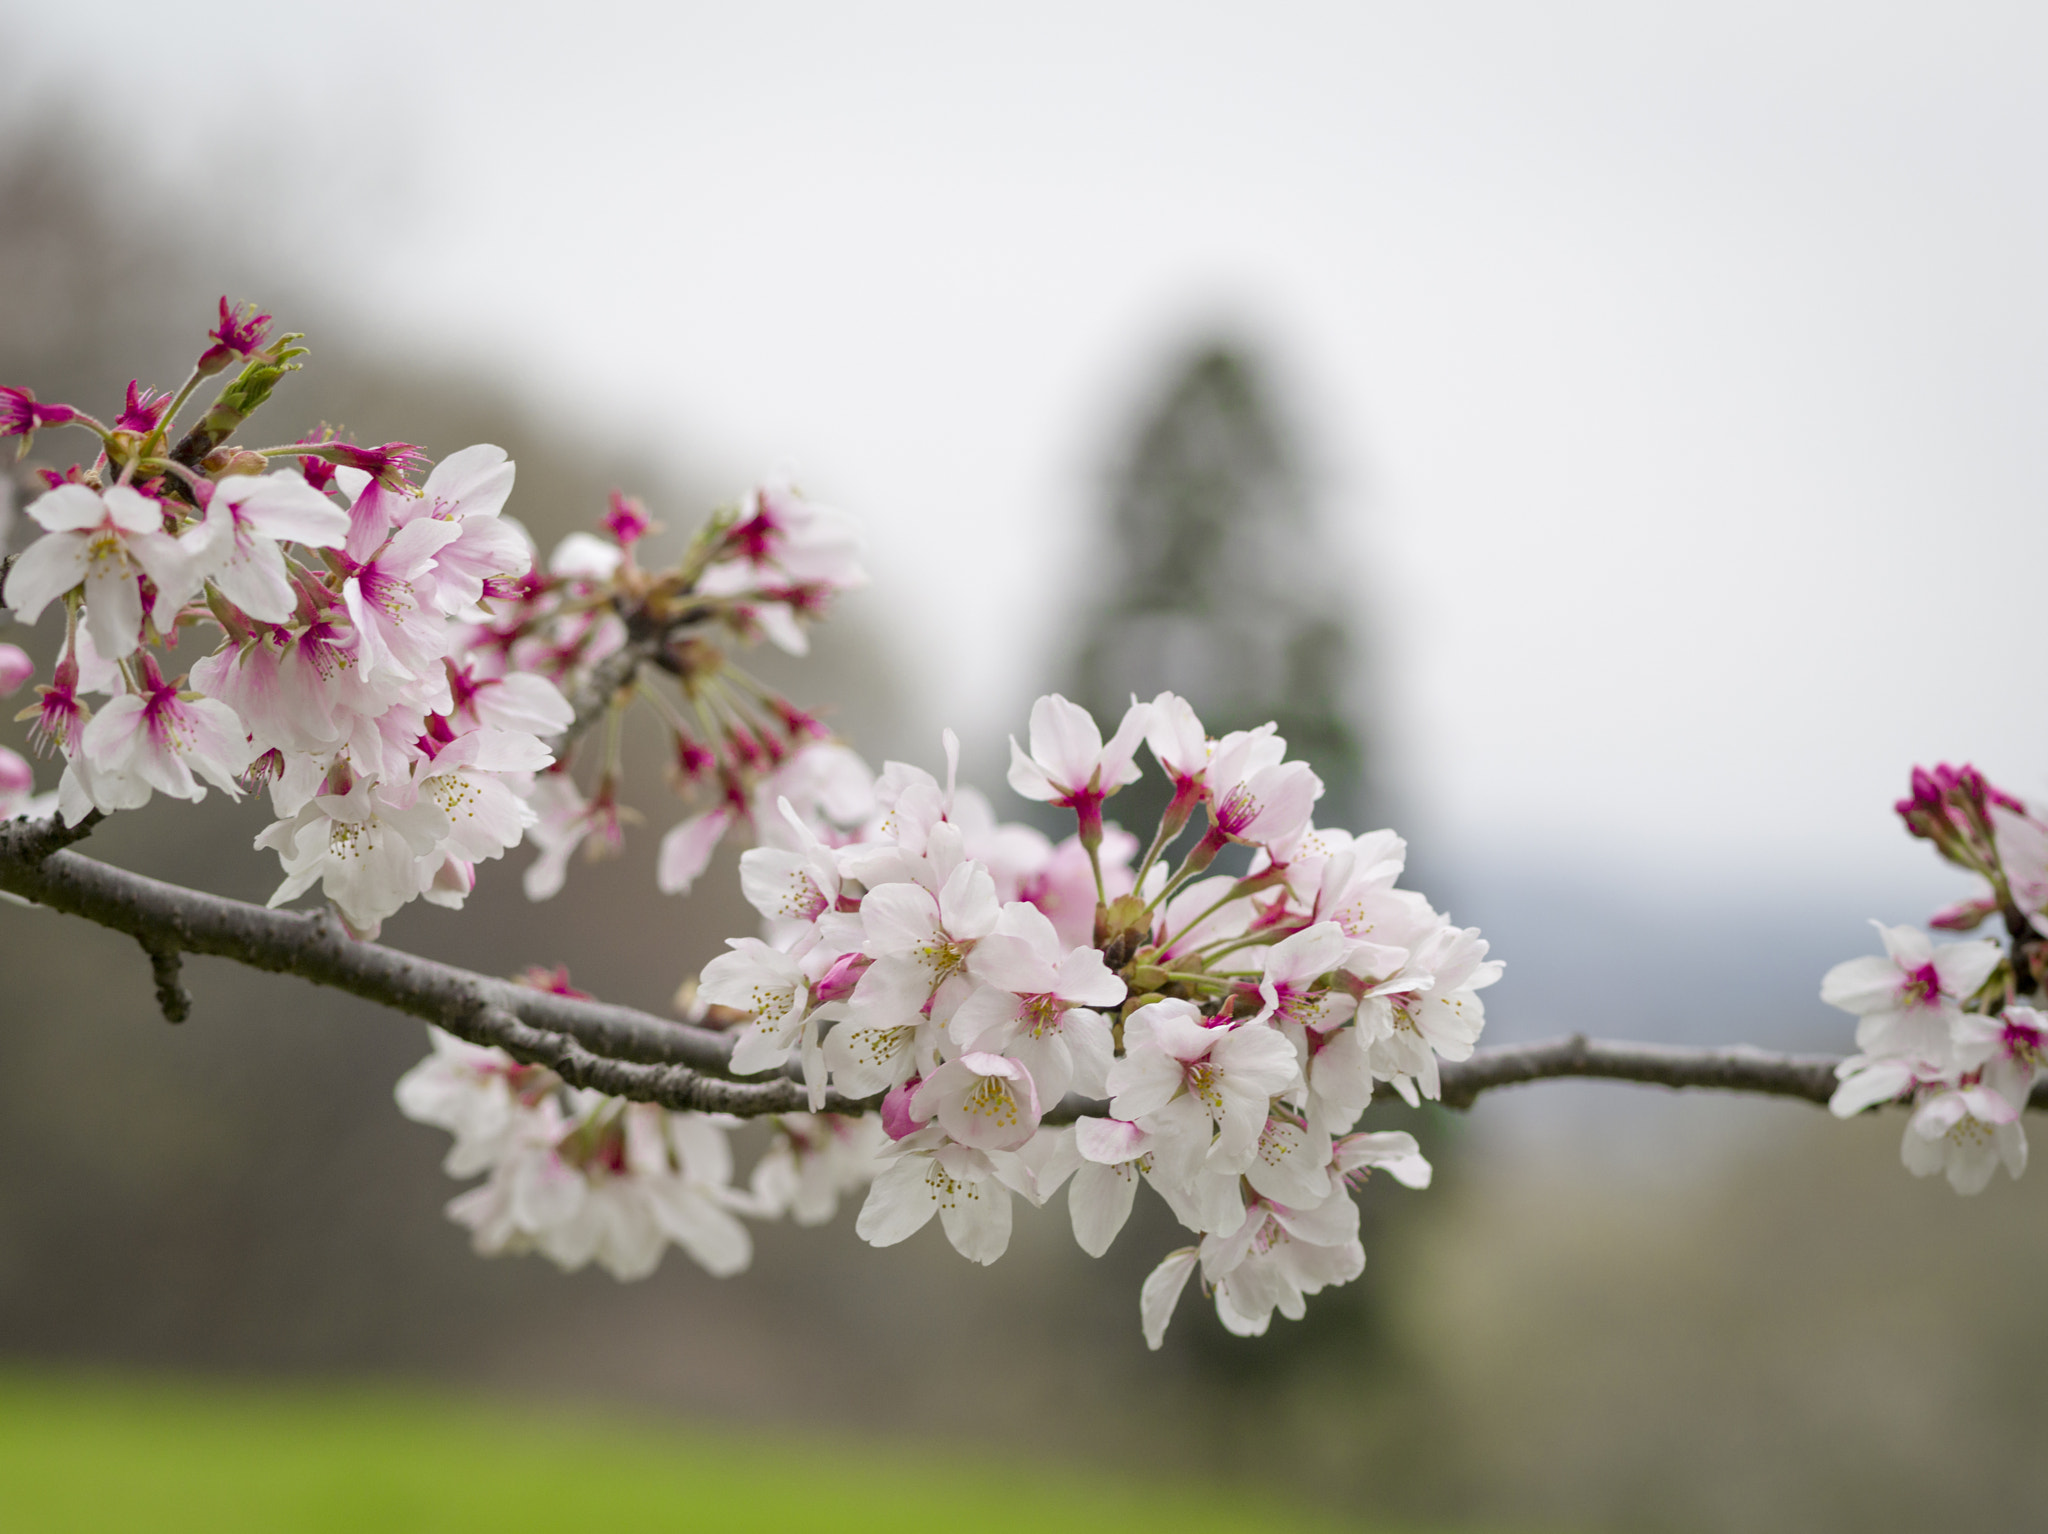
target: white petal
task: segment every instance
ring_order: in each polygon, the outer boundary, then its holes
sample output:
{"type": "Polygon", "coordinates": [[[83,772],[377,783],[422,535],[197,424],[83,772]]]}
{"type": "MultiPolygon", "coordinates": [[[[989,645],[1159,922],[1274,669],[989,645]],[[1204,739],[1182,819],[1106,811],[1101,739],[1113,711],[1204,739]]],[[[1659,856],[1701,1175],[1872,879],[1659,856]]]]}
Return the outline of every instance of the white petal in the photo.
{"type": "Polygon", "coordinates": [[[1141,1292],[1141,1316],[1143,1331],[1148,1348],[1155,1351],[1160,1348],[1166,1328],[1197,1260],[1197,1248],[1185,1247],[1170,1253],[1145,1280],[1141,1292]]]}

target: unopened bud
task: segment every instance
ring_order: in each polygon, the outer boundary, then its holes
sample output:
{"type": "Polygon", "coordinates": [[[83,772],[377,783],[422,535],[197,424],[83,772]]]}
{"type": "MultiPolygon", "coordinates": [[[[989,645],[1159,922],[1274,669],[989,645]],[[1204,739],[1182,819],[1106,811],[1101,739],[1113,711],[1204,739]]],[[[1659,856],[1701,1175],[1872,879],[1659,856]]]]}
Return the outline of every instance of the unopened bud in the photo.
{"type": "Polygon", "coordinates": [[[11,644],[0,643],[0,696],[12,695],[28,682],[36,673],[35,664],[23,650],[11,644]]]}
{"type": "Polygon", "coordinates": [[[7,747],[0,747],[0,804],[29,796],[34,790],[33,769],[26,759],[7,747]]]}
{"type": "Polygon", "coordinates": [[[884,1129],[891,1139],[901,1141],[923,1127],[911,1114],[909,1105],[911,1097],[922,1082],[922,1078],[914,1076],[890,1089],[883,1101],[880,1116],[884,1129]]]}
{"type": "Polygon", "coordinates": [[[562,963],[551,968],[537,965],[529,966],[514,977],[514,983],[522,987],[545,993],[580,999],[591,999],[591,994],[571,985],[568,967],[562,963]]]}
{"type": "Polygon", "coordinates": [[[614,490],[609,497],[608,508],[603,520],[606,528],[621,546],[629,548],[635,542],[657,528],[657,524],[648,516],[643,504],[636,498],[614,490]]]}
{"type": "Polygon", "coordinates": [[[238,475],[260,475],[268,469],[269,461],[264,455],[250,450],[229,446],[217,448],[205,456],[200,466],[205,473],[214,478],[220,478],[238,475]]]}
{"type": "Polygon", "coordinates": [[[1997,900],[1987,898],[1978,898],[1957,903],[1937,912],[1930,920],[1930,925],[1939,929],[1955,931],[1973,931],[1986,918],[1998,910],[1997,900]]]}

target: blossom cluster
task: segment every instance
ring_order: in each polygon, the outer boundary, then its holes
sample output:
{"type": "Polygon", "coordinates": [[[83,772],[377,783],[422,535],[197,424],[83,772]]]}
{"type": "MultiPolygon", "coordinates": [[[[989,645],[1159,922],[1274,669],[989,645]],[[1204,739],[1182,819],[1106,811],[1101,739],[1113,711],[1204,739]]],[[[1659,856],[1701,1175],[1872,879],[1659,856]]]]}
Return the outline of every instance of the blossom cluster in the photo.
{"type": "Polygon", "coordinates": [[[475,1250],[485,1255],[536,1250],[569,1271],[593,1261],[623,1281],[646,1277],[671,1242],[712,1274],[729,1277],[750,1265],[753,1243],[740,1215],[769,1219],[787,1213],[806,1225],[831,1219],[841,1194],[871,1177],[879,1126],[874,1120],[798,1114],[777,1121],[773,1143],[756,1166],[750,1188],[734,1187],[730,1130],[739,1122],[726,1116],[675,1112],[568,1087],[544,1067],[520,1064],[500,1050],[471,1045],[433,1029],[433,1053],[401,1079],[395,1091],[401,1112],[455,1136],[443,1166],[452,1177],[489,1176],[449,1204],[450,1217],[471,1231],[475,1250]]]}
{"type": "MultiPolygon", "coordinates": [[[[636,696],[664,697],[628,670],[614,680],[597,795],[581,795],[556,747],[576,716],[569,702],[629,640],[626,612],[656,627],[697,720],[675,723],[684,790],[715,781],[721,832],[767,771],[825,735],[818,723],[747,679],[698,630],[803,647],[801,622],[862,577],[845,520],[777,485],[709,521],[675,570],[643,571],[634,551],[655,525],[636,501],[615,495],[600,536],[571,534],[540,570],[530,535],[503,513],[515,467],[497,446],[471,446],[431,467],[409,443],[364,448],[323,435],[254,450],[225,444],[304,351],[267,335],[271,318],[222,302],[219,322],[183,387],[168,396],[133,384],[113,425],[18,389],[0,390],[0,434],[64,425],[93,432],[100,450],[91,466],[44,472],[45,491],[25,508],[39,535],[12,561],[0,599],[26,625],[55,606],[66,620],[62,650],[27,717],[37,746],[64,761],[54,796],[34,800],[31,765],[0,749],[0,815],[54,808],[66,823],[147,804],[156,794],[189,800],[265,787],[274,820],[255,840],[283,866],[273,905],[318,887],[353,932],[367,937],[414,898],[460,908],[478,868],[532,835],[543,855],[527,877],[535,894],[560,885],[567,853],[594,829],[617,828],[618,712],[636,696]],[[198,423],[176,440],[171,428],[199,384],[240,360],[242,368],[198,423]]],[[[36,670],[19,648],[0,645],[0,693],[18,690],[36,670]]]]}
{"type": "Polygon", "coordinates": [[[734,1075],[789,1071],[805,1083],[813,1112],[781,1116],[745,1194],[732,1189],[724,1121],[567,1091],[547,1072],[437,1034],[434,1054],[399,1086],[405,1112],[456,1133],[449,1171],[489,1177],[449,1207],[485,1252],[536,1248],[571,1267],[593,1256],[622,1277],[646,1272],[667,1238],[717,1272],[736,1259],[733,1217],[828,1219],[840,1195],[867,1185],[856,1231],[878,1247],[902,1241],[937,1217],[958,1252],[985,1265],[1007,1250],[1016,1198],[1042,1206],[1064,1189],[1075,1240],[1097,1257],[1118,1237],[1143,1182],[1198,1240],[1167,1255],[1141,1291],[1143,1331],[1156,1348],[1187,1281],[1198,1270],[1226,1328],[1262,1335],[1275,1311],[1298,1319],[1307,1296],[1358,1276],[1365,1262],[1352,1190],[1376,1169],[1423,1188],[1431,1170],[1410,1133],[1357,1128],[1378,1082],[1413,1103],[1440,1095],[1439,1061],[1468,1058],[1484,1023],[1479,992],[1500,974],[1483,941],[1397,885],[1406,849],[1391,831],[1361,836],[1312,824],[1322,785],[1269,726],[1210,739],[1186,701],[1167,693],[1131,707],[1107,743],[1088,712],[1054,694],[1032,709],[1029,752],[1013,743],[1012,788],[1075,813],[1077,830],[1063,841],[996,817],[986,798],[956,782],[957,742],[948,731],[946,777],[892,761],[876,776],[843,751],[821,775],[802,752],[766,783],[787,788],[740,862],[743,889],[765,926],[705,965],[694,991],[695,1016],[731,1027],[734,1075]],[[1102,815],[1106,799],[1137,779],[1146,748],[1175,790],[1147,851],[1102,815]],[[875,1106],[861,1118],[822,1112],[829,1092],[875,1106]],[[1210,872],[1233,845],[1241,871],[1210,872]],[[1170,864],[1199,809],[1202,830],[1170,864]]]}
{"type": "Polygon", "coordinates": [[[2020,1119],[2048,1055],[2048,1017],[2022,997],[2039,999],[2048,944],[2048,827],[2016,798],[1988,783],[1975,768],[1942,766],[1912,774],[1911,794],[1895,806],[1910,831],[1985,882],[1984,892],[1935,915],[1932,926],[1970,931],[1995,914],[2006,928],[2012,948],[1987,938],[1937,944],[1918,928],[1877,926],[1886,954],[1847,961],[1832,968],[1823,981],[1822,999],[1857,1016],[1856,1053],[1841,1064],[1830,1109],[1845,1118],[1874,1105],[1903,1101],[1911,1105],[1901,1157],[1916,1177],[1943,1172],[1957,1192],[1973,1194],[1985,1189],[2001,1163],[2014,1178],[2025,1169],[2028,1149],[2020,1119]]]}
{"type": "Polygon", "coordinates": [[[900,1242],[936,1216],[962,1255],[989,1264],[1007,1249],[1015,1197],[1040,1206],[1064,1187],[1075,1238],[1093,1256],[1108,1250],[1144,1182],[1201,1241],[1168,1257],[1145,1290],[1145,1332],[1155,1347],[1186,1279],[1198,1265],[1227,1328],[1263,1334],[1274,1311],[1298,1318],[1306,1296],[1357,1276],[1364,1260],[1350,1188],[1377,1166],[1418,1187],[1430,1174],[1410,1134],[1356,1129],[1378,1082],[1412,1102],[1439,1095],[1438,1061],[1469,1057],[1484,1022],[1479,992],[1500,974],[1475,929],[1459,929],[1398,882],[1406,849],[1391,831],[1361,836],[1312,824],[1321,783],[1269,726],[1210,739],[1186,701],[1167,693],[1132,705],[1107,743],[1089,713],[1055,694],[1033,706],[1028,751],[1014,742],[1009,784],[1023,796],[1072,810],[1078,828],[1060,844],[1027,826],[998,823],[984,798],[954,782],[957,745],[948,734],[946,778],[893,762],[874,780],[872,812],[855,827],[804,814],[792,803],[741,861],[743,888],[766,922],[765,937],[737,939],[702,971],[699,998],[742,1015],[731,1057],[736,1072],[794,1069],[820,1106],[827,1091],[879,1100],[887,1146],[856,1228],[873,1245],[900,1242]],[[1103,818],[1104,800],[1139,777],[1145,747],[1175,790],[1148,850],[1103,818]],[[1200,809],[1205,820],[1175,867],[1166,856],[1200,809]],[[1218,854],[1235,845],[1243,871],[1210,874],[1218,854]]]}

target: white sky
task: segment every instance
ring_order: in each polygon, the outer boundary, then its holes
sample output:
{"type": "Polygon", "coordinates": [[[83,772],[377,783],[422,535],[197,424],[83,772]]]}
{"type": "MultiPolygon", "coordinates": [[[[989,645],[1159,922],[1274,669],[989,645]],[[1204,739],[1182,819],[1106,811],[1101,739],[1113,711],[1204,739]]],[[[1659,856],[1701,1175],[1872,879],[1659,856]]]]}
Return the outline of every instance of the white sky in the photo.
{"type": "Polygon", "coordinates": [[[1267,340],[1323,469],[1386,699],[1380,751],[1423,836],[1460,855],[1616,865],[1665,885],[1914,879],[1929,859],[1888,817],[1912,761],[1973,758],[2022,792],[2048,789],[2034,572],[2048,559],[2048,187],[2048,9],[1930,5],[1141,5],[391,4],[1,4],[22,77],[73,97],[182,181],[209,163],[223,215],[262,226],[348,295],[366,326],[496,362],[517,380],[740,482],[781,467],[868,521],[881,600],[931,721],[1000,733],[1043,677],[1101,460],[1165,349],[1220,316],[1267,340]]]}

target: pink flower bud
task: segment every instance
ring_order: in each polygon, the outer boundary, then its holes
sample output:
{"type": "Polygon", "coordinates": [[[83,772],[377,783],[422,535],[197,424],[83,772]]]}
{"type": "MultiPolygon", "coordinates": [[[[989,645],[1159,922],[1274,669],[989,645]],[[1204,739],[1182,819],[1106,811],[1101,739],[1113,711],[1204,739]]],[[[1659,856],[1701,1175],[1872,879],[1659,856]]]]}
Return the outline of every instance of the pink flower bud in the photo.
{"type": "Polygon", "coordinates": [[[591,994],[570,985],[568,966],[559,964],[550,969],[539,965],[530,966],[514,978],[516,983],[526,988],[551,994],[580,999],[591,999],[591,994]]]}
{"type": "Polygon", "coordinates": [[[884,1098],[880,1113],[883,1128],[892,1140],[901,1140],[918,1131],[924,1125],[911,1116],[909,1101],[923,1081],[920,1077],[913,1077],[891,1088],[884,1098]]]}
{"type": "Polygon", "coordinates": [[[617,491],[610,493],[608,508],[603,520],[605,527],[622,547],[629,547],[656,526],[638,499],[617,491]]]}
{"type": "MultiPolygon", "coordinates": [[[[300,462],[301,472],[307,483],[313,488],[324,493],[333,486],[335,470],[333,465],[315,457],[301,457],[300,462]]],[[[331,439],[327,434],[309,433],[296,440],[300,445],[321,445],[331,439]]]]}
{"type": "Polygon", "coordinates": [[[1938,929],[1956,931],[1974,930],[1987,917],[1998,912],[1997,900],[1989,898],[1979,898],[1960,902],[1944,908],[1932,916],[1929,924],[1938,929]]]}
{"type": "Polygon", "coordinates": [[[859,951],[841,955],[814,986],[814,998],[821,1003],[844,999],[850,995],[859,978],[871,961],[859,951]]]}
{"type": "Polygon", "coordinates": [[[0,643],[0,696],[7,696],[16,692],[35,675],[36,668],[29,656],[18,647],[11,644],[0,643]]]}
{"type": "Polygon", "coordinates": [[[423,450],[412,444],[393,442],[367,448],[345,443],[322,443],[316,456],[332,464],[354,468],[368,474],[387,489],[406,492],[412,488],[409,477],[427,463],[423,450]]]}
{"type": "Polygon", "coordinates": [[[0,747],[0,807],[6,807],[13,801],[24,799],[32,795],[34,787],[33,771],[29,763],[17,753],[5,747],[0,747]]]}

